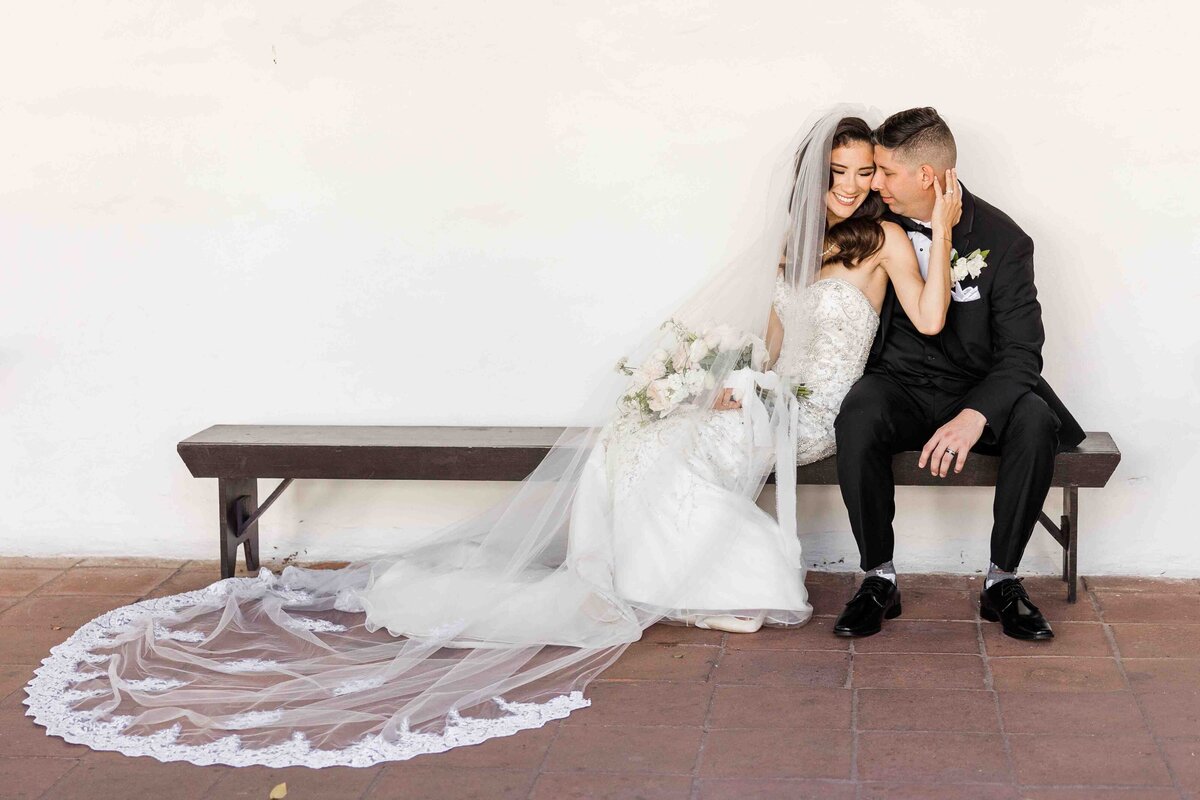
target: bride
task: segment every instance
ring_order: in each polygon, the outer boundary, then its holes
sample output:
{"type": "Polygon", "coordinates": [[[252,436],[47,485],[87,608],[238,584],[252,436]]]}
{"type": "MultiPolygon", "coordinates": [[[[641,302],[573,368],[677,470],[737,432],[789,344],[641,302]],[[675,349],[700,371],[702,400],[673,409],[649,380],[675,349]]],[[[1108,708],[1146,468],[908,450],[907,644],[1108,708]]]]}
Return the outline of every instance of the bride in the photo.
{"type": "Polygon", "coordinates": [[[223,580],[195,592],[142,601],[101,615],[52,650],[26,689],[28,714],[50,734],[97,749],[198,764],[360,766],[438,752],[543,725],[589,704],[581,690],[649,626],[663,620],[734,631],[804,623],[810,616],[795,525],[795,466],[833,453],[833,419],[843,396],[863,370],[889,280],[906,313],[921,331],[939,331],[949,305],[949,233],[961,205],[952,173],[934,211],[934,246],[927,280],[922,279],[911,245],[899,227],[879,220],[882,204],[868,189],[874,168],[869,127],[858,110],[843,105],[824,113],[788,151],[768,198],[768,218],[747,247],[680,307],[669,323],[638,346],[606,395],[619,409],[602,427],[568,429],[540,465],[510,496],[478,516],[410,544],[396,553],[334,570],[297,569],[223,580]],[[753,502],[773,467],[777,478],[777,521],[753,502]]]}

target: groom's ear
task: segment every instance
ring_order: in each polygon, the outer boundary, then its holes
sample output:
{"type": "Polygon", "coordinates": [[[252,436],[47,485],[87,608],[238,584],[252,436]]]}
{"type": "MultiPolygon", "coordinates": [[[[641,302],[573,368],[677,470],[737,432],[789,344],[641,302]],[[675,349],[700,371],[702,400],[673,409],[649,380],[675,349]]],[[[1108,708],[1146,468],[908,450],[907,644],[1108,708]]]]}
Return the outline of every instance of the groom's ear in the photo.
{"type": "Polygon", "coordinates": [[[935,172],[932,166],[928,164],[922,164],[919,169],[922,188],[928,189],[934,185],[934,180],[935,172]]]}

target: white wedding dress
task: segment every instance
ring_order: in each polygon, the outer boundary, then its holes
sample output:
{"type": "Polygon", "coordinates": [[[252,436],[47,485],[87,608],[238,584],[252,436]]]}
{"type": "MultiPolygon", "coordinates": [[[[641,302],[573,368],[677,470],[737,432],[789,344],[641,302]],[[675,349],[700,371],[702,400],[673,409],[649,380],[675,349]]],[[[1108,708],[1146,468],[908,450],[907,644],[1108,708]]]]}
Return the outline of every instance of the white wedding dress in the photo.
{"type": "MultiPolygon", "coordinates": [[[[733,485],[736,476],[745,473],[742,416],[736,411],[693,411],[701,418],[671,417],[646,425],[616,423],[606,428],[603,445],[593,452],[582,493],[584,502],[612,491],[612,526],[578,525],[573,527],[571,547],[581,562],[589,558],[619,596],[639,605],[654,607],[670,619],[691,624],[711,615],[764,616],[766,625],[800,625],[812,615],[803,581],[799,542],[788,537],[772,517],[733,485]],[[640,502],[630,489],[643,479],[640,464],[651,463],[663,439],[675,440],[674,427],[695,425],[687,468],[671,470],[653,505],[640,502]],[[737,531],[737,547],[722,546],[737,531]],[[592,530],[604,541],[587,540],[592,530]]],[[[839,278],[826,278],[796,292],[781,278],[776,284],[775,307],[786,332],[774,370],[806,385],[810,393],[799,401],[797,464],[808,464],[832,455],[835,449],[833,422],[844,396],[862,373],[880,318],[860,289],[839,278]]]]}

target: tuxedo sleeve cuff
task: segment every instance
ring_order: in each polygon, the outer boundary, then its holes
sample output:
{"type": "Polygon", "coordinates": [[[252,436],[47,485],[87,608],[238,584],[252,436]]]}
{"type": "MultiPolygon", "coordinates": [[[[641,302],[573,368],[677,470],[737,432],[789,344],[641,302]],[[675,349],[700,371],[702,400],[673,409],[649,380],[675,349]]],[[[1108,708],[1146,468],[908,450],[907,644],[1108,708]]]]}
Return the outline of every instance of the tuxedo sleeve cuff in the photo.
{"type": "Polygon", "coordinates": [[[990,386],[985,383],[975,388],[966,398],[964,407],[975,410],[984,416],[987,424],[998,438],[1001,435],[1016,399],[1001,387],[990,386]]]}

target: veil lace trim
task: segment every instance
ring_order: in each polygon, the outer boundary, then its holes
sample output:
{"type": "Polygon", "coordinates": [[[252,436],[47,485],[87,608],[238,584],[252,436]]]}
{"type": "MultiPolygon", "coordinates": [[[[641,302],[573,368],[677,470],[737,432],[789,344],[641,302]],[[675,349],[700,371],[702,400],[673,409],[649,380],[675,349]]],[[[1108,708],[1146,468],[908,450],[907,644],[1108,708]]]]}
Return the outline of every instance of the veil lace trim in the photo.
{"type": "MultiPolygon", "coordinates": [[[[149,618],[160,618],[180,608],[222,603],[232,591],[265,589],[302,603],[305,593],[274,586],[277,577],[264,568],[256,578],[229,578],[199,590],[142,601],[107,612],[78,629],[66,641],[52,648],[27,687],[26,713],[50,735],[98,750],[116,751],[129,756],[150,756],[161,761],[185,761],[196,765],[325,767],[332,766],[368,767],[381,762],[405,760],[421,754],[435,753],[541,727],[591,703],[577,690],[542,703],[510,703],[499,697],[493,700],[507,715],[492,719],[464,717],[452,712],[440,734],[402,730],[390,740],[379,734],[369,735],[342,749],[321,749],[313,746],[301,732],[294,733],[288,741],[261,748],[245,747],[237,732],[200,746],[179,742],[180,725],[145,736],[124,732],[132,717],[116,716],[100,722],[91,711],[71,709],[80,699],[107,694],[106,689],[78,690],[73,686],[103,675],[97,668],[111,657],[94,651],[112,643],[114,635],[128,632],[149,618]]],[[[183,680],[148,678],[124,683],[125,688],[146,692],[165,691],[187,685],[183,680]]],[[[224,723],[227,729],[251,728],[270,721],[279,711],[248,711],[224,723]]],[[[258,672],[279,669],[279,663],[264,659],[239,659],[224,663],[229,672],[258,672]]],[[[171,631],[159,621],[154,626],[154,638],[196,642],[197,631],[171,631]]],[[[336,695],[372,688],[377,683],[371,679],[347,683],[333,690],[336,695]]],[[[326,629],[325,620],[313,620],[311,629],[326,629]]]]}

